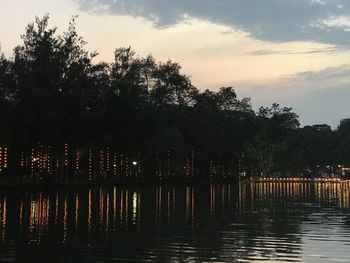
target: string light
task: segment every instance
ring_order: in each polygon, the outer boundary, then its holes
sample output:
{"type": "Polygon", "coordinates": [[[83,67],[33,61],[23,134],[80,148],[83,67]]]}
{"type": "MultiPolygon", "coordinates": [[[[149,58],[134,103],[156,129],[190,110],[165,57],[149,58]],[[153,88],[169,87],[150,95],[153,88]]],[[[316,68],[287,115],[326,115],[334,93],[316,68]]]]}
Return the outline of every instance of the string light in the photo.
{"type": "Polygon", "coordinates": [[[100,172],[101,174],[104,170],[104,154],[103,150],[100,150],[100,157],[99,155],[100,163],[100,172]]]}
{"type": "Polygon", "coordinates": [[[128,172],[129,168],[128,159],[128,154],[126,154],[125,161],[125,174],[127,178],[129,174],[128,172]]]}
{"type": "Polygon", "coordinates": [[[47,170],[47,163],[48,157],[47,152],[45,153],[43,153],[43,162],[42,160],[43,164],[42,162],[42,168],[44,172],[46,168],[47,170]]]}
{"type": "Polygon", "coordinates": [[[108,174],[110,170],[110,149],[111,148],[107,147],[106,154],[106,168],[108,174]]]}
{"type": "Polygon", "coordinates": [[[138,160],[139,158],[138,163],[138,172],[140,175],[141,171],[141,153],[140,152],[138,153],[139,157],[138,160]]]}
{"type": "Polygon", "coordinates": [[[56,169],[60,168],[59,167],[59,158],[57,158],[56,161],[56,169]]]}
{"type": "Polygon", "coordinates": [[[162,163],[160,159],[158,157],[158,175],[160,180],[162,180],[162,163]]]}
{"type": "Polygon", "coordinates": [[[0,147],[0,172],[2,172],[2,157],[3,159],[2,154],[2,147],[0,147]]]}
{"type": "Polygon", "coordinates": [[[89,150],[88,165],[88,180],[91,181],[92,179],[92,152],[93,151],[89,150]]]}
{"type": "Polygon", "coordinates": [[[27,167],[29,166],[30,159],[30,155],[26,153],[24,153],[24,157],[25,165],[24,163],[25,167],[27,167]]]}
{"type": "Polygon", "coordinates": [[[64,166],[67,167],[68,165],[68,145],[66,142],[64,145],[64,166]]]}
{"type": "Polygon", "coordinates": [[[31,176],[35,175],[34,174],[34,160],[35,162],[34,158],[35,160],[34,154],[34,150],[32,147],[31,152],[30,160],[31,168],[31,176]]]}
{"type": "Polygon", "coordinates": [[[7,160],[8,162],[7,156],[8,152],[7,154],[7,148],[4,148],[4,169],[7,169],[8,165],[8,163],[7,160]]]}
{"type": "Polygon", "coordinates": [[[238,177],[241,177],[243,172],[242,166],[242,162],[240,158],[238,161],[238,177]]]}
{"type": "MultiPolygon", "coordinates": [[[[124,166],[123,158],[123,154],[120,154],[120,166],[121,172],[123,170],[124,166]]],[[[121,177],[121,174],[120,175],[121,177]]]]}
{"type": "Polygon", "coordinates": [[[24,152],[21,152],[20,165],[22,167],[24,167],[24,152]]]}
{"type": "Polygon", "coordinates": [[[210,180],[213,180],[214,172],[213,161],[210,161],[209,169],[210,173],[210,180]]]}
{"type": "Polygon", "coordinates": [[[191,156],[191,175],[193,178],[194,174],[194,169],[195,155],[193,150],[192,149],[191,156]]]}
{"type": "Polygon", "coordinates": [[[44,165],[43,149],[43,145],[40,145],[40,149],[38,158],[39,160],[39,170],[41,174],[43,173],[44,165]]]}
{"type": "Polygon", "coordinates": [[[51,151],[50,146],[48,146],[47,151],[47,171],[50,176],[51,173],[51,155],[50,157],[51,151]]]}
{"type": "Polygon", "coordinates": [[[0,147],[0,173],[2,171],[2,167],[3,163],[2,165],[3,161],[3,157],[2,150],[3,152],[2,147],[0,147]]]}
{"type": "Polygon", "coordinates": [[[80,165],[80,159],[79,150],[76,150],[76,166],[75,167],[76,171],[79,171],[80,165]]]}
{"type": "Polygon", "coordinates": [[[190,159],[187,155],[185,161],[185,176],[188,177],[190,176],[190,159]]]}
{"type": "Polygon", "coordinates": [[[117,155],[118,154],[114,153],[113,158],[113,175],[116,176],[117,172],[117,155]]]}

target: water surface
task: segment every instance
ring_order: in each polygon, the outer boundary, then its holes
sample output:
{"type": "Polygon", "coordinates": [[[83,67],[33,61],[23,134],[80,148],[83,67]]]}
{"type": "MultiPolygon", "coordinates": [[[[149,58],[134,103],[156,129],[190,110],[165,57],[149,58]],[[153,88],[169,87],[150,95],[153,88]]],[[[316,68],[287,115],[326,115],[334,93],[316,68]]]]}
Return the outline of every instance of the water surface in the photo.
{"type": "Polygon", "coordinates": [[[45,191],[10,192],[2,191],[0,195],[0,261],[74,262],[129,261],[190,262],[350,262],[350,214],[349,206],[350,182],[324,183],[305,183],[249,182],[237,184],[202,184],[194,186],[178,185],[170,185],[154,187],[111,187],[45,191]]]}

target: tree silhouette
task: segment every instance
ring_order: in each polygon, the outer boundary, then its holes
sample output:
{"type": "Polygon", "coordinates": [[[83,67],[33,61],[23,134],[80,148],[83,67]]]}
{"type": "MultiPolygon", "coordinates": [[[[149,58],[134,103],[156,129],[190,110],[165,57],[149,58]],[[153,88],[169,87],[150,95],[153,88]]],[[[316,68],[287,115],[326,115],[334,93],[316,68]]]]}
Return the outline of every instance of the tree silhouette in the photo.
{"type": "Polygon", "coordinates": [[[62,149],[63,144],[69,142],[73,147],[81,149],[110,147],[119,152],[127,152],[134,156],[141,154],[149,164],[158,155],[159,161],[171,158],[172,162],[177,164],[172,169],[181,172],[183,164],[189,153],[195,155],[200,177],[208,175],[209,167],[220,167],[232,175],[237,167],[237,162],[243,160],[248,168],[254,170],[253,174],[264,174],[296,172],[319,165],[349,163],[349,121],[343,121],[337,130],[333,131],[327,125],[318,125],[299,128],[298,116],[290,108],[282,107],[275,103],[270,107],[261,107],[258,112],[254,112],[249,98],[239,99],[233,87],[222,87],[216,91],[206,90],[202,91],[193,86],[190,77],[182,73],[180,64],[171,61],[159,62],[152,56],[140,57],[129,47],[116,48],[113,63],[93,63],[93,58],[99,54],[86,51],[85,47],[86,43],[76,31],[75,25],[77,17],[72,17],[66,32],[59,35],[56,27],[49,28],[49,14],[28,24],[22,37],[22,43],[15,48],[10,59],[0,54],[0,145],[8,147],[15,153],[29,150],[39,143],[62,149]]]}

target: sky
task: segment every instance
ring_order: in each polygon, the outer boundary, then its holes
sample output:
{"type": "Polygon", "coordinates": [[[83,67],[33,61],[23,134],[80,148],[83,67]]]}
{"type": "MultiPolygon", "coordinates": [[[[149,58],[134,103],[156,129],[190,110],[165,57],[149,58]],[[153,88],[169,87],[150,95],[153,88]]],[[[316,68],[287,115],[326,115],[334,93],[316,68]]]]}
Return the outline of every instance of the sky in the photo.
{"type": "Polygon", "coordinates": [[[184,73],[190,76],[194,85],[201,90],[217,90],[223,86],[233,86],[240,97],[251,97],[255,109],[261,106],[268,106],[275,102],[283,106],[291,107],[299,115],[302,126],[307,125],[326,123],[336,128],[342,118],[350,118],[350,1],[346,0],[10,0],[0,0],[3,12],[0,17],[0,43],[2,52],[9,58],[12,54],[12,49],[21,42],[20,35],[24,33],[25,26],[37,16],[42,17],[45,13],[50,13],[50,26],[57,26],[60,33],[66,30],[72,15],[79,15],[77,22],[77,31],[88,43],[86,48],[91,51],[98,51],[99,55],[95,60],[111,62],[115,48],[130,46],[141,56],[151,54],[159,61],[172,60],[181,63],[184,73]]]}

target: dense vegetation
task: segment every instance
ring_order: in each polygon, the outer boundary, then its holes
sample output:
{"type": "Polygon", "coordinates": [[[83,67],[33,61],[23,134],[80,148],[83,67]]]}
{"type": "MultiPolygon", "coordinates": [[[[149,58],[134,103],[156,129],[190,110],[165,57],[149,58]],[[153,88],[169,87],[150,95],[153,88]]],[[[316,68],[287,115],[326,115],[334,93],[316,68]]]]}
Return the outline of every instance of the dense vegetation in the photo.
{"type": "Polygon", "coordinates": [[[227,167],[242,159],[246,165],[257,173],[288,172],[304,171],[319,165],[350,163],[350,121],[343,120],[334,132],[328,125],[316,125],[299,128],[298,116],[291,109],[274,104],[269,108],[262,107],[255,113],[248,98],[239,99],[232,87],[222,87],[218,91],[200,90],[193,86],[189,77],[183,74],[179,64],[171,61],[157,62],[151,55],[139,58],[131,48],[116,48],[113,63],[94,63],[93,59],[97,54],[88,52],[84,49],[85,41],[76,33],[74,17],[70,23],[67,32],[58,35],[55,28],[48,28],[48,15],[27,26],[25,32],[22,36],[23,43],[15,48],[13,54],[10,58],[0,55],[0,145],[8,147],[14,151],[29,149],[39,142],[48,145],[59,146],[67,142],[80,148],[109,146],[120,151],[141,152],[147,157],[156,153],[162,156],[171,151],[174,160],[183,161],[187,152],[195,151],[201,168],[204,173],[210,161],[227,167]]]}

